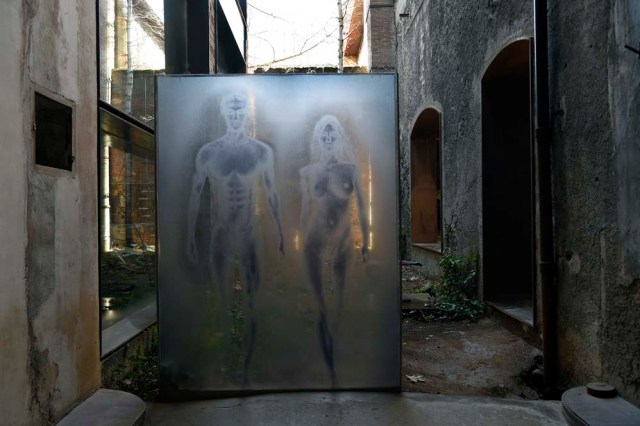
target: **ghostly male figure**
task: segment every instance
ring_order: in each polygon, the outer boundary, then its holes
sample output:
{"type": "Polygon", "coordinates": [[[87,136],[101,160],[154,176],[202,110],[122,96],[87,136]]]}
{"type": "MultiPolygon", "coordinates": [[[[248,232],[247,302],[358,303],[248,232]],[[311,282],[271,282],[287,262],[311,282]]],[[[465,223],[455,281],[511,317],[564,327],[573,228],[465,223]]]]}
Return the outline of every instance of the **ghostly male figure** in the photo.
{"type": "Polygon", "coordinates": [[[223,311],[221,315],[221,331],[225,336],[225,342],[230,343],[233,278],[230,268],[236,258],[243,273],[246,298],[244,380],[246,384],[248,368],[251,360],[256,333],[255,306],[255,296],[260,283],[260,271],[256,243],[255,197],[261,180],[266,191],[270,212],[277,226],[279,237],[278,250],[284,255],[283,235],[279,209],[279,199],[274,183],[274,166],[272,149],[267,145],[244,134],[249,99],[239,93],[224,96],[220,106],[226,125],[226,133],[220,138],[201,147],[196,156],[188,210],[188,257],[192,263],[198,263],[199,255],[196,240],[196,225],[204,184],[208,181],[212,208],[212,230],[210,242],[210,267],[219,295],[218,305],[223,311]]]}

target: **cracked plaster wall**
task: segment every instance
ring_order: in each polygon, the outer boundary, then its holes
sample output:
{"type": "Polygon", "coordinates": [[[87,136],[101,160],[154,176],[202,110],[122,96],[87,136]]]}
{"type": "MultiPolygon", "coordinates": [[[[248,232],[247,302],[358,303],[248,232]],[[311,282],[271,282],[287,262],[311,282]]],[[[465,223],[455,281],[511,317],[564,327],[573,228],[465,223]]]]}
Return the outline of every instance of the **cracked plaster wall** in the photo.
{"type": "MultiPolygon", "coordinates": [[[[595,380],[612,382],[629,400],[640,403],[640,228],[640,59],[622,46],[640,44],[640,4],[632,0],[608,1],[590,0],[582,3],[553,2],[549,11],[550,49],[550,96],[554,144],[554,196],[559,305],[558,312],[560,385],[574,386],[595,380]]],[[[512,41],[533,36],[532,1],[487,0],[482,2],[421,0],[398,0],[396,4],[397,66],[399,77],[399,129],[401,170],[410,171],[409,140],[413,123],[420,112],[431,105],[442,111],[443,135],[443,214],[445,223],[454,223],[462,250],[482,249],[481,204],[481,110],[480,85],[483,72],[496,54],[512,41]]],[[[410,253],[410,175],[401,172],[401,247],[405,255],[410,253]]]]}
{"type": "Polygon", "coordinates": [[[0,246],[0,268],[3,274],[0,289],[0,328],[3,349],[0,353],[0,384],[4,390],[0,411],[8,424],[52,424],[76,404],[91,394],[100,385],[97,264],[97,169],[96,165],[97,101],[95,42],[95,3],[78,0],[25,0],[21,2],[3,2],[0,6],[0,43],[3,103],[0,107],[0,135],[3,151],[0,161],[0,174],[4,183],[0,192],[3,202],[0,224],[4,237],[0,246]],[[33,165],[33,96],[36,88],[65,100],[74,106],[74,164],[72,173],[33,165]]]}

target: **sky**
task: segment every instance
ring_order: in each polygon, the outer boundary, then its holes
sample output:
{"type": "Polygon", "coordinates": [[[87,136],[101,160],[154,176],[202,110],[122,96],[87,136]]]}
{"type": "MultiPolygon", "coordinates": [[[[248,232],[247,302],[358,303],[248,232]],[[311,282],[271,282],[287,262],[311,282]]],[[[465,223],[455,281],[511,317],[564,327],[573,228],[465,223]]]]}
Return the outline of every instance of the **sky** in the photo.
{"type": "Polygon", "coordinates": [[[338,9],[336,0],[248,0],[247,10],[248,20],[248,68],[265,67],[337,66],[338,58],[338,9]]]}

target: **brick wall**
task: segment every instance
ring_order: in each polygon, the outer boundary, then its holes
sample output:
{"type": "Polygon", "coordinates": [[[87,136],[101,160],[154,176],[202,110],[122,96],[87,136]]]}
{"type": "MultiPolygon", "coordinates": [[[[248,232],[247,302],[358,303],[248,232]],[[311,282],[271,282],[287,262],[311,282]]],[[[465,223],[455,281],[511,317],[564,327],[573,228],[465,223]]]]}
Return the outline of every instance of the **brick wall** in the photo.
{"type": "Polygon", "coordinates": [[[126,174],[126,161],[124,151],[114,148],[110,148],[110,218],[112,243],[116,246],[122,248],[126,245],[126,231],[127,227],[132,230],[130,243],[137,244],[155,245],[155,167],[152,159],[132,154],[131,163],[131,179],[127,183],[126,174]],[[131,218],[126,218],[126,208],[128,202],[131,206],[131,218]],[[126,198],[129,193],[131,198],[126,198]]]}
{"type": "Polygon", "coordinates": [[[370,0],[369,7],[366,17],[366,25],[369,37],[370,71],[395,70],[395,33],[394,10],[394,4],[393,0],[370,0]]]}

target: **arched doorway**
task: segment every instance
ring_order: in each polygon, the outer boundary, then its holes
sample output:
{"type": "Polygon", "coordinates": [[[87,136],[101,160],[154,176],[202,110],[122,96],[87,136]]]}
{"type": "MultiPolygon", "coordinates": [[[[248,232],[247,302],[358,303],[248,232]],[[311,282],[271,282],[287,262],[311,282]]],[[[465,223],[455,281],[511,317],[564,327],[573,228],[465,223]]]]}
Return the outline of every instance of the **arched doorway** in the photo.
{"type": "Polygon", "coordinates": [[[488,303],[526,323],[533,324],[534,306],[534,202],[533,177],[531,69],[531,44],[529,40],[519,40],[505,47],[492,62],[482,78],[482,180],[483,248],[482,257],[484,298],[488,303]]]}
{"type": "Polygon", "coordinates": [[[411,133],[411,235],[413,244],[429,246],[438,250],[441,248],[442,234],[441,191],[441,122],[440,113],[432,108],[427,108],[420,114],[415,123],[411,133]]]}

